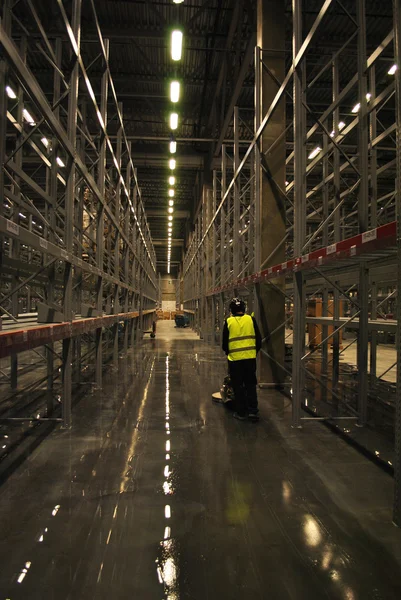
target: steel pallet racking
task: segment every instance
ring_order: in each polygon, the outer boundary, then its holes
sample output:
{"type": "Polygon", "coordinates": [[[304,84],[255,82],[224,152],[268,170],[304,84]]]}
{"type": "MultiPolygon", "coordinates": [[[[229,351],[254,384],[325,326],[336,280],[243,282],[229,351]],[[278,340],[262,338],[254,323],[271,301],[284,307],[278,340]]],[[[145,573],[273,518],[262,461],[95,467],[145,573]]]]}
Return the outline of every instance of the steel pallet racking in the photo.
{"type": "Polygon", "coordinates": [[[2,51],[0,67],[0,195],[1,310],[18,326],[19,314],[37,309],[39,321],[47,324],[0,332],[0,357],[11,357],[10,381],[12,390],[18,387],[18,353],[40,346],[46,347],[48,389],[52,389],[54,381],[54,360],[60,357],[62,366],[62,419],[65,427],[71,426],[71,390],[73,370],[80,362],[82,336],[92,336],[95,355],[95,384],[101,387],[104,362],[103,350],[105,337],[111,338],[114,361],[118,360],[120,324],[124,323],[124,345],[140,336],[140,332],[149,328],[158,295],[155,255],[135,167],[123,123],[123,107],[117,98],[108,63],[110,48],[108,40],[102,37],[93,0],[84,5],[96,27],[97,39],[84,42],[87,19],[82,19],[82,0],[73,0],[68,9],[61,1],[53,0],[48,9],[57,12],[61,24],[58,34],[49,39],[33,1],[28,3],[34,29],[27,31],[20,18],[21,5],[4,0],[0,28],[2,51]],[[92,77],[91,70],[95,63],[102,65],[102,78],[92,77]],[[62,347],[62,355],[54,349],[59,341],[62,347]]]}
{"type": "Polygon", "coordinates": [[[228,299],[233,294],[244,295],[260,320],[265,336],[262,351],[277,372],[268,384],[283,384],[283,373],[292,387],[293,426],[298,427],[310,416],[303,416],[308,378],[318,379],[322,388],[330,378],[330,397],[337,399],[323,416],[331,420],[347,418],[363,428],[369,420],[369,384],[381,381],[377,373],[378,331],[396,332],[398,371],[394,419],[395,450],[394,455],[395,490],[394,521],[401,525],[401,399],[399,335],[400,306],[397,302],[397,318],[383,314],[382,307],[395,298],[401,280],[400,209],[399,181],[401,176],[400,1],[393,1],[393,23],[378,46],[371,41],[368,32],[365,0],[349,1],[353,14],[341,3],[328,0],[320,2],[313,20],[304,12],[301,0],[292,4],[292,51],[280,60],[271,50],[257,46],[255,52],[255,126],[253,139],[245,151],[240,150],[237,133],[242,108],[236,107],[233,114],[235,139],[233,148],[221,147],[221,169],[214,171],[213,187],[204,189],[201,208],[183,266],[184,307],[193,312],[193,325],[212,343],[217,342],[228,299]],[[344,413],[338,412],[341,345],[340,331],[354,328],[357,332],[356,407],[352,412],[344,405],[344,413]],[[324,33],[334,7],[342,13],[344,35],[329,57],[323,55],[316,60],[319,44],[324,47],[324,33]],[[269,328],[269,307],[265,301],[266,289],[274,292],[275,303],[291,308],[269,328]],[[307,348],[305,332],[307,322],[322,325],[322,339],[313,350],[307,348]],[[292,329],[292,366],[278,358],[270,348],[284,348],[289,325],[292,329]],[[331,87],[330,102],[316,104],[308,99],[320,84],[331,87]],[[323,312],[319,318],[307,314],[308,300],[321,299],[323,312]],[[325,377],[316,378],[310,365],[318,349],[325,377]],[[340,310],[342,299],[351,307],[349,317],[341,317],[340,310]],[[285,121],[279,117],[285,101],[292,119],[285,121]],[[282,160],[282,144],[286,144],[285,169],[273,163],[282,160]],[[278,241],[267,250],[266,238],[270,236],[278,241]],[[266,88],[270,96],[267,104],[262,101],[266,88]],[[271,224],[266,217],[266,203],[270,209],[271,224]],[[282,79],[277,74],[285,65],[286,69],[282,79]],[[367,365],[370,346],[370,371],[367,365]],[[329,361],[330,344],[333,355],[329,361]]]}

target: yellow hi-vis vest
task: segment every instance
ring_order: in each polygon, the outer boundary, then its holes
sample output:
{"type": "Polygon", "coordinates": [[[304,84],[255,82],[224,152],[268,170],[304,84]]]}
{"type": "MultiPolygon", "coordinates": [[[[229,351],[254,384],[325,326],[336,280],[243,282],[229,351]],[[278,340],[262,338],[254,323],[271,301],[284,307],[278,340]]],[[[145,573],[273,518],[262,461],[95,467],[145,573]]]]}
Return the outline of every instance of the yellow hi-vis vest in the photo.
{"type": "Polygon", "coordinates": [[[242,316],[232,316],[227,319],[227,324],[229,332],[229,349],[228,360],[233,361],[256,358],[256,344],[255,331],[252,318],[250,315],[244,315],[242,316]]]}

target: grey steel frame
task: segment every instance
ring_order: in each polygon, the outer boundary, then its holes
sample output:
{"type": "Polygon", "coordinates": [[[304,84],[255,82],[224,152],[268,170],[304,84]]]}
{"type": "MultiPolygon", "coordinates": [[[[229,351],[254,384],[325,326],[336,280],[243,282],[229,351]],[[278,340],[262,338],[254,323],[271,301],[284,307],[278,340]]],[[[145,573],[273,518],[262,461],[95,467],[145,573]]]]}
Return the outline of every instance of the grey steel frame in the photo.
{"type": "MultiPolygon", "coordinates": [[[[98,34],[98,59],[103,65],[103,76],[100,82],[91,81],[89,74],[92,63],[86,65],[81,46],[81,0],[73,0],[70,15],[61,0],[50,0],[59,10],[64,29],[56,39],[49,39],[35,9],[35,1],[28,3],[41,38],[40,46],[54,87],[51,104],[27,63],[29,41],[14,15],[11,1],[4,2],[0,33],[2,56],[0,62],[0,192],[5,201],[0,203],[1,277],[0,310],[18,322],[21,302],[25,302],[29,313],[38,300],[43,304],[47,322],[52,322],[51,312],[63,320],[72,322],[88,314],[101,318],[103,314],[127,314],[139,311],[138,324],[131,318],[125,322],[124,347],[128,346],[129,334],[132,340],[140,337],[140,332],[150,328],[151,313],[157,302],[156,258],[128,140],[124,129],[122,104],[118,102],[109,67],[109,42],[102,37],[93,0],[89,2],[98,34]],[[116,139],[108,135],[108,112],[111,108],[119,126],[116,139]],[[18,98],[13,102],[6,96],[5,85],[14,88],[18,98]],[[24,118],[24,108],[34,117],[34,123],[30,126],[24,118]],[[72,61],[72,70],[68,78],[61,66],[72,61]],[[6,155],[6,139],[14,144],[14,151],[6,155]],[[100,107],[93,90],[98,86],[101,91],[100,107]],[[17,270],[25,274],[21,280],[13,275],[17,270]]],[[[81,338],[65,338],[62,344],[63,386],[63,425],[71,426],[71,393],[73,362],[78,365],[81,354],[81,338]]],[[[103,352],[105,332],[100,325],[95,334],[96,369],[94,382],[101,387],[105,359],[103,352]]],[[[48,388],[53,389],[54,347],[51,343],[47,349],[48,388]]],[[[11,356],[11,387],[17,389],[18,361],[16,354],[11,356]]],[[[118,360],[118,322],[112,328],[114,363],[118,360]]]]}
{"type": "MultiPolygon", "coordinates": [[[[294,122],[283,133],[291,150],[287,156],[287,180],[285,193],[287,205],[287,232],[280,244],[285,244],[287,259],[300,258],[319,247],[327,247],[359,233],[373,236],[376,227],[398,218],[398,287],[401,279],[401,258],[399,181],[401,176],[400,139],[401,116],[400,109],[400,1],[394,0],[394,28],[368,57],[365,0],[355,0],[356,21],[346,12],[355,29],[347,41],[312,77],[308,74],[306,61],[311,43],[323,28],[333,6],[343,7],[334,0],[322,1],[321,8],[309,33],[302,38],[303,8],[300,0],[293,3],[293,45],[292,62],[283,82],[277,81],[263,64],[263,49],[255,48],[255,135],[245,152],[241,155],[235,138],[231,159],[229,146],[223,144],[221,150],[221,168],[213,172],[213,188],[205,191],[204,198],[210,193],[212,210],[198,211],[196,229],[183,262],[184,307],[193,312],[193,326],[207,339],[217,343],[228,297],[239,293],[245,295],[251,310],[258,310],[258,283],[252,283],[252,276],[271,264],[271,257],[260,256],[260,173],[265,167],[259,144],[262,133],[282,97],[286,94],[293,106],[294,122]],[[317,116],[308,105],[308,93],[324,74],[332,72],[332,103],[317,116]],[[356,39],[358,56],[355,74],[340,92],[338,61],[356,39]],[[377,90],[382,57],[388,59],[394,39],[394,61],[399,67],[394,80],[377,90]],[[261,116],[259,99],[262,77],[270,77],[278,91],[266,114],[261,116]],[[397,109],[393,124],[384,128],[380,119],[383,107],[387,107],[395,92],[397,109]],[[344,107],[353,100],[361,104],[344,126],[340,125],[344,107]],[[249,236],[237,224],[249,214],[249,236]],[[323,150],[307,162],[307,155],[318,143],[323,150]],[[391,189],[389,182],[396,166],[398,186],[391,189]],[[251,278],[239,287],[237,281],[245,276],[251,278]],[[307,120],[313,119],[314,123],[307,131],[307,120]],[[394,160],[385,159],[388,153],[394,153],[394,160]],[[288,88],[293,82],[292,94],[288,88]]],[[[366,424],[368,416],[368,344],[370,335],[370,377],[376,377],[377,331],[397,330],[398,375],[397,379],[395,493],[394,521],[401,525],[401,425],[400,356],[398,324],[400,320],[400,302],[397,303],[397,322],[380,325],[377,321],[381,306],[395,295],[393,289],[386,293],[383,301],[379,301],[378,289],[388,281],[378,275],[376,265],[394,265],[396,249],[381,253],[380,249],[346,264],[347,271],[342,273],[339,262],[337,268],[313,270],[294,269],[292,280],[288,280],[283,302],[293,303],[293,355],[292,360],[293,426],[298,428],[306,417],[300,416],[306,392],[306,377],[317,379],[307,365],[313,353],[306,350],[305,329],[308,300],[318,297],[323,299],[323,340],[315,347],[321,351],[322,363],[332,379],[332,396],[338,398],[341,329],[357,328],[358,405],[354,417],[362,427],[366,424]],[[347,273],[357,273],[357,283],[352,287],[359,293],[356,302],[345,283],[347,273]],[[344,298],[351,304],[353,312],[348,319],[341,319],[341,303],[344,298]],[[332,359],[328,358],[330,341],[332,345],[332,359]],[[329,298],[333,301],[332,315],[329,310],[329,298]],[[334,327],[329,335],[329,324],[334,327]]],[[[236,107],[234,114],[234,132],[238,133],[237,126],[242,107],[236,107]]],[[[395,275],[390,284],[397,284],[395,275]]],[[[285,327],[291,316],[280,327],[285,327]]]]}

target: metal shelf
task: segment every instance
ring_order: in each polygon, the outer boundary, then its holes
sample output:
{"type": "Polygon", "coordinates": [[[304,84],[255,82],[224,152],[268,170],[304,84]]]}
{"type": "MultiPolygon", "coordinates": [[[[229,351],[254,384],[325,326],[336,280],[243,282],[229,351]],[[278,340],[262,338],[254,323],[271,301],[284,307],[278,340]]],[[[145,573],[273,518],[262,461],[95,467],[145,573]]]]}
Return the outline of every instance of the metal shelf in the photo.
{"type": "MultiPolygon", "coordinates": [[[[137,310],[133,312],[116,314],[93,318],[79,319],[69,322],[40,325],[33,323],[20,329],[0,332],[0,358],[4,358],[8,356],[29,350],[34,348],[95,331],[102,328],[110,327],[114,324],[138,318],[140,314],[137,310]]],[[[148,315],[153,314],[156,310],[146,310],[141,314],[148,315]]]]}
{"type": "Polygon", "coordinates": [[[345,263],[349,265],[356,265],[362,260],[368,261],[377,259],[395,257],[396,253],[396,239],[397,223],[393,222],[358,235],[341,241],[324,248],[319,249],[307,254],[268,268],[244,278],[235,280],[224,286],[212,289],[207,292],[208,296],[268,280],[291,274],[296,271],[307,271],[317,267],[328,266],[332,267],[341,266],[345,263]]]}
{"type": "MultiPolygon", "coordinates": [[[[393,2],[393,15],[375,38],[365,0],[350,1],[353,15],[335,47],[325,35],[331,3],[320,1],[311,16],[300,2],[293,2],[290,18],[284,7],[262,4],[259,12],[258,45],[255,50],[254,126],[252,141],[241,152],[235,132],[239,130],[241,106],[235,107],[233,118],[234,144],[221,146],[220,165],[214,170],[213,187],[206,184],[183,265],[184,308],[194,311],[194,327],[213,343],[227,313],[230,294],[243,296],[259,322],[264,339],[260,359],[260,383],[270,385],[292,384],[292,426],[300,427],[307,378],[312,378],[323,392],[330,381],[330,394],[341,404],[338,394],[341,329],[355,329],[356,360],[355,417],[360,427],[368,424],[370,386],[378,377],[377,366],[381,332],[399,335],[401,302],[396,303],[396,284],[400,285],[401,245],[398,220],[401,212],[397,183],[401,176],[401,82],[400,69],[389,71],[389,65],[401,65],[399,2],[393,2]],[[306,323],[320,324],[320,340],[309,353],[306,344],[306,323]],[[285,345],[288,325],[292,327],[293,344],[291,366],[286,362],[285,345]],[[307,317],[308,302],[320,299],[322,317],[307,317]],[[322,370],[317,377],[311,371],[316,349],[321,351],[318,360],[322,370]],[[395,314],[397,306],[397,319],[380,319],[384,313],[395,314]],[[342,303],[346,301],[348,318],[342,318],[342,303]],[[328,52],[317,60],[322,43],[328,52]],[[392,310],[382,310],[390,301],[392,310]]],[[[397,523],[401,523],[401,382],[398,383],[394,425],[397,455],[395,512],[397,523]]]]}

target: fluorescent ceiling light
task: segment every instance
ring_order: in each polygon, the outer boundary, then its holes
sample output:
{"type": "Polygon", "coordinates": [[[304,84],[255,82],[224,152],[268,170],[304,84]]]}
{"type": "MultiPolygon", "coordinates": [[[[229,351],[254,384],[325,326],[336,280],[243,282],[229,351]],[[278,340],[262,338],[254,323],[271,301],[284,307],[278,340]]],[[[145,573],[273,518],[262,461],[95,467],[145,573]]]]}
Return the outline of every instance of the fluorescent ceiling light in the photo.
{"type": "Polygon", "coordinates": [[[180,83],[177,81],[172,81],[170,85],[170,97],[172,102],[174,103],[178,102],[180,94],[180,83]]]}
{"type": "Polygon", "coordinates": [[[61,167],[65,167],[65,165],[61,158],[60,157],[56,157],[58,158],[56,159],[59,166],[61,167]]]}
{"type": "Polygon", "coordinates": [[[174,206],[174,201],[173,200],[169,200],[169,206],[174,206]]]}
{"type": "Polygon", "coordinates": [[[178,125],[178,114],[176,113],[171,113],[170,118],[170,128],[173,130],[177,129],[178,125]]]}
{"type": "Polygon", "coordinates": [[[171,141],[170,144],[170,153],[176,153],[177,144],[176,141],[171,141]]]}
{"type": "Polygon", "coordinates": [[[321,151],[322,149],[318,146],[309,154],[308,158],[311,159],[315,158],[321,151]]]}
{"type": "Polygon", "coordinates": [[[398,68],[396,64],[395,64],[389,69],[388,74],[390,75],[394,75],[397,70],[397,68],[398,68]]]}
{"type": "Polygon", "coordinates": [[[23,109],[23,116],[26,121],[31,125],[35,125],[35,122],[33,118],[30,114],[26,109],[23,109]]]}
{"type": "Polygon", "coordinates": [[[169,197],[174,197],[175,194],[174,189],[169,189],[169,193],[168,191],[169,197]]]}
{"type": "Polygon", "coordinates": [[[183,36],[182,32],[178,30],[174,30],[172,33],[171,42],[171,55],[173,60],[176,61],[180,60],[182,56],[182,46],[183,36]]]}
{"type": "Polygon", "coordinates": [[[184,0],[173,0],[173,3],[178,4],[182,3],[184,0]]]}
{"type": "Polygon", "coordinates": [[[169,179],[169,185],[171,185],[171,186],[175,184],[175,178],[174,176],[170,176],[169,179]]]}
{"type": "Polygon", "coordinates": [[[16,95],[15,93],[10,86],[6,86],[6,92],[9,98],[14,99],[16,99],[16,95]]]}
{"type": "Polygon", "coordinates": [[[49,145],[49,142],[47,138],[43,137],[41,140],[42,143],[47,149],[49,145]]]}
{"type": "Polygon", "coordinates": [[[173,170],[175,169],[176,165],[176,160],[174,159],[170,159],[169,164],[170,169],[173,170]]]}

